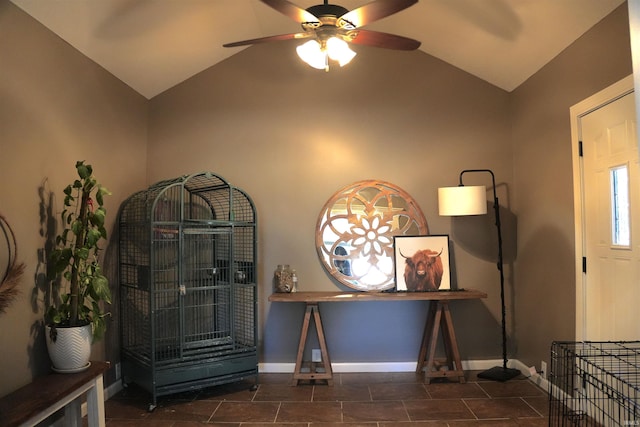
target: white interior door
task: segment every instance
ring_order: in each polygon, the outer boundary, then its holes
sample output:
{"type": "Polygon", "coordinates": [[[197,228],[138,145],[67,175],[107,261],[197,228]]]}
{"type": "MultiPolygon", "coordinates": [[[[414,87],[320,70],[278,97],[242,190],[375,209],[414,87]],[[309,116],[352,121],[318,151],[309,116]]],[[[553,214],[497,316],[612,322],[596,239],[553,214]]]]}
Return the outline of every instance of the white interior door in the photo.
{"type": "Polygon", "coordinates": [[[640,310],[638,304],[640,300],[640,172],[636,131],[635,98],[631,92],[595,109],[580,117],[579,123],[582,145],[583,254],[585,258],[582,290],[583,302],[583,340],[629,340],[640,339],[640,310]]]}

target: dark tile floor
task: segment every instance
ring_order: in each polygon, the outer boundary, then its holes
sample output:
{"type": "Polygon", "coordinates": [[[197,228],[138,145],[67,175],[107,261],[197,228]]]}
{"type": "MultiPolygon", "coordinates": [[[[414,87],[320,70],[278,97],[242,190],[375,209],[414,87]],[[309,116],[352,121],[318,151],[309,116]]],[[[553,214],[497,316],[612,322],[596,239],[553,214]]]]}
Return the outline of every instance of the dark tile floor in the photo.
{"type": "Polygon", "coordinates": [[[155,411],[149,412],[150,395],[132,385],[106,402],[107,427],[130,426],[187,427],[205,424],[210,426],[245,427],[287,426],[292,427],[329,427],[333,426],[366,427],[418,426],[435,427],[469,427],[546,426],[548,422],[548,395],[523,377],[502,383],[478,379],[475,372],[468,372],[465,384],[437,380],[425,385],[423,377],[410,373],[350,373],[334,374],[334,386],[328,386],[324,383],[290,386],[291,374],[260,374],[258,390],[250,391],[251,382],[218,386],[196,392],[160,397],[155,411]]]}

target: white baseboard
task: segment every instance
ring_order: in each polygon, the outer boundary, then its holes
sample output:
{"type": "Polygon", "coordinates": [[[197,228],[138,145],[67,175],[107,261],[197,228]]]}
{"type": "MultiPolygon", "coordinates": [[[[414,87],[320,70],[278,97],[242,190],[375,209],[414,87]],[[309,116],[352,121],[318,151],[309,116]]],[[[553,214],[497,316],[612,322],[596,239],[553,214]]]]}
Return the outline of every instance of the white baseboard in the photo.
{"type": "MultiPolygon", "coordinates": [[[[532,382],[540,388],[548,393],[550,384],[548,380],[534,370],[534,372],[531,372],[529,366],[528,368],[525,364],[518,360],[510,360],[508,363],[509,367],[520,370],[522,374],[528,378],[532,382]]],[[[549,373],[543,373],[546,375],[549,373]]]]}
{"type": "MultiPolygon", "coordinates": [[[[378,362],[374,363],[368,362],[354,363],[331,363],[333,373],[354,373],[377,372],[415,372],[417,366],[417,362],[378,362]]],[[[549,391],[549,382],[538,373],[532,373],[528,367],[519,360],[512,359],[507,362],[508,368],[517,369],[526,377],[537,386],[545,391],[549,391]]],[[[502,366],[503,361],[498,359],[492,359],[490,360],[472,360],[462,361],[462,366],[464,370],[484,370],[489,369],[495,366],[502,366]]],[[[295,368],[295,363],[259,363],[259,373],[293,373],[295,368]]]]}
{"type": "Polygon", "coordinates": [[[118,380],[113,383],[107,387],[105,389],[105,400],[107,400],[114,396],[123,389],[123,385],[121,380],[118,380]]]}
{"type": "MultiPolygon", "coordinates": [[[[355,362],[351,363],[331,363],[333,372],[338,373],[377,372],[414,372],[417,366],[417,362],[355,362]]],[[[259,363],[259,373],[293,373],[295,368],[295,363],[259,363]]],[[[462,361],[462,366],[464,370],[484,370],[503,363],[499,360],[473,360],[471,361],[462,361]]]]}

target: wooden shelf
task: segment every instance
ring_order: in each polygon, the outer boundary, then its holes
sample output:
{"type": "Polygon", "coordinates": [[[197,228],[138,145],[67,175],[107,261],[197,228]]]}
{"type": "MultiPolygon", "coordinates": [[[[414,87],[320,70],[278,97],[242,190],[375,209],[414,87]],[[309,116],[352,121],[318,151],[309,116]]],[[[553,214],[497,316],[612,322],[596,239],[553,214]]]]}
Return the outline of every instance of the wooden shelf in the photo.
{"type": "Polygon", "coordinates": [[[105,426],[104,404],[103,375],[110,366],[109,362],[93,361],[88,369],[82,372],[65,374],[53,373],[35,378],[33,382],[19,389],[0,399],[0,426],[29,426],[36,425],[61,408],[65,408],[65,426],[82,426],[81,407],[81,396],[86,393],[88,410],[87,421],[89,427],[101,427],[105,426]]]}

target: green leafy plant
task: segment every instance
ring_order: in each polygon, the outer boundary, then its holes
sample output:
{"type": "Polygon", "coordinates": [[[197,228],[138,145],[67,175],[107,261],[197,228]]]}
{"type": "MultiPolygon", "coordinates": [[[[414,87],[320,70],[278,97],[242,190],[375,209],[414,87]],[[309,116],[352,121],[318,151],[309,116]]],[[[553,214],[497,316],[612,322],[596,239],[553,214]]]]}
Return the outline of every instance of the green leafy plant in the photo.
{"type": "Polygon", "coordinates": [[[110,305],[111,297],[108,280],[103,274],[98,259],[100,248],[99,244],[107,238],[105,223],[106,210],[103,205],[103,196],[112,194],[93,177],[93,167],[79,160],[76,164],[78,178],[64,189],[64,208],[61,215],[62,223],[62,230],[56,237],[54,249],[50,253],[48,259],[48,275],[57,294],[46,314],[46,322],[51,328],[51,339],[55,341],[57,334],[56,327],[71,327],[92,324],[93,336],[94,341],[101,339],[106,329],[106,317],[110,313],[105,313],[100,305],[101,301],[110,305]]]}

